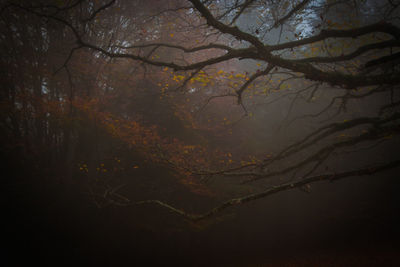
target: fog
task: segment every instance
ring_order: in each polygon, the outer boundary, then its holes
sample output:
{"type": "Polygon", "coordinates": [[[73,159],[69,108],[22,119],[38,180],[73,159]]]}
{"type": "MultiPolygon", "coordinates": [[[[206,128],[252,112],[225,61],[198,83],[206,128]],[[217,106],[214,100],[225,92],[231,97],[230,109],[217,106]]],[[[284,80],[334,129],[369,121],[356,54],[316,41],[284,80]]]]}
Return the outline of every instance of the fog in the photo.
{"type": "Polygon", "coordinates": [[[1,85],[0,108],[2,187],[2,205],[5,237],[2,250],[2,263],[6,266],[23,266],[29,264],[49,266],[395,266],[399,264],[399,156],[399,43],[398,4],[394,1],[200,1],[122,1],[4,1],[0,2],[1,85]]]}

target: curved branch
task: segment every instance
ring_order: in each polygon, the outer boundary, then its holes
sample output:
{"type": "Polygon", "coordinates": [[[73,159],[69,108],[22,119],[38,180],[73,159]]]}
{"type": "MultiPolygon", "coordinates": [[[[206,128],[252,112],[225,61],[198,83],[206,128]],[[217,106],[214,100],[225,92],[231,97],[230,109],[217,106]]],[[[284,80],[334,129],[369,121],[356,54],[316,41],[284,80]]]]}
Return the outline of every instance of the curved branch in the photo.
{"type": "Polygon", "coordinates": [[[353,89],[359,87],[363,87],[367,86],[387,84],[394,85],[400,83],[400,73],[395,72],[388,74],[368,75],[360,74],[356,75],[346,74],[334,71],[323,71],[315,67],[309,63],[300,63],[296,60],[290,60],[281,58],[277,56],[265,56],[264,60],[273,64],[277,66],[291,70],[297,72],[303,73],[305,76],[305,78],[314,81],[325,82],[332,86],[339,86],[346,89],[353,89]]]}
{"type": "Polygon", "coordinates": [[[231,199],[217,206],[205,213],[199,214],[188,213],[181,209],[176,208],[166,203],[159,200],[145,200],[126,204],[126,203],[121,204],[121,206],[128,206],[148,204],[155,204],[174,212],[174,213],[192,221],[200,221],[211,217],[230,207],[240,205],[252,201],[260,199],[285,191],[297,188],[300,188],[315,182],[324,181],[333,181],[355,176],[365,176],[396,168],[400,166],[400,160],[365,168],[352,170],[333,174],[324,174],[312,176],[300,179],[296,181],[273,186],[262,192],[231,199]]]}
{"type": "Polygon", "coordinates": [[[254,74],[236,91],[238,98],[238,104],[241,104],[242,102],[242,94],[245,89],[256,79],[261,76],[267,75],[274,67],[274,65],[270,64],[269,64],[265,70],[261,71],[259,71],[254,74]]]}
{"type": "MultiPolygon", "coordinates": [[[[390,63],[388,62],[393,62],[393,64],[399,64],[398,59],[400,59],[400,52],[387,56],[380,57],[380,58],[369,61],[365,64],[365,68],[376,67],[374,66],[390,63]]],[[[398,46],[400,46],[399,44],[398,46]]]]}
{"type": "Polygon", "coordinates": [[[237,13],[230,23],[230,25],[234,24],[236,21],[241,15],[255,0],[246,0],[241,7],[241,8],[237,13]]]}
{"type": "Polygon", "coordinates": [[[299,40],[270,46],[267,47],[269,51],[273,51],[292,48],[309,44],[321,41],[328,38],[355,38],[364,35],[372,33],[379,32],[385,33],[391,35],[398,40],[400,39],[400,29],[392,24],[384,22],[381,22],[358,28],[351,29],[345,30],[323,30],[317,35],[299,40]]]}
{"type": "Polygon", "coordinates": [[[195,9],[199,11],[202,16],[206,19],[208,25],[209,25],[220,31],[220,32],[229,34],[237,38],[238,39],[247,41],[255,46],[255,47],[260,48],[264,48],[264,44],[256,37],[248,33],[242,31],[237,27],[231,27],[224,24],[217,20],[205,6],[198,0],[189,0],[193,5],[195,9]]]}
{"type": "Polygon", "coordinates": [[[291,10],[283,17],[277,21],[276,21],[272,27],[272,28],[276,28],[281,25],[287,20],[291,17],[296,13],[302,9],[307,5],[310,0],[304,0],[297,5],[291,10]]]}
{"type": "MultiPolygon", "coordinates": [[[[339,142],[326,146],[322,148],[312,155],[299,162],[298,163],[284,169],[268,173],[267,174],[257,173],[252,174],[253,178],[244,181],[243,183],[247,183],[256,181],[261,179],[265,179],[273,176],[282,175],[290,172],[306,165],[313,162],[318,162],[321,160],[325,160],[327,156],[337,149],[346,147],[353,146],[362,142],[374,140],[384,137],[389,134],[400,134],[400,125],[395,125],[393,126],[382,127],[379,129],[373,128],[365,133],[358,136],[345,141],[339,142]]],[[[260,167],[263,168],[269,165],[274,159],[272,161],[268,161],[260,165],[260,167]]],[[[249,173],[243,174],[237,173],[236,176],[249,176],[249,173]]]]}
{"type": "MultiPolygon", "coordinates": [[[[343,61],[350,60],[367,52],[371,50],[377,49],[381,49],[393,47],[400,47],[400,41],[398,40],[389,40],[391,41],[386,41],[367,45],[359,47],[353,52],[346,55],[344,55],[333,57],[312,57],[295,60],[294,59],[295,62],[306,63],[331,63],[343,61]]],[[[370,67],[368,66],[366,65],[366,67],[370,67]]]]}
{"type": "Polygon", "coordinates": [[[221,56],[209,59],[195,63],[187,65],[181,65],[171,62],[154,61],[147,58],[131,54],[123,53],[118,53],[110,52],[102,48],[85,42],[79,38],[78,43],[83,46],[102,53],[103,54],[112,58],[124,58],[139,61],[155,66],[164,66],[172,68],[176,71],[181,70],[193,70],[201,68],[207,66],[230,60],[236,58],[254,58],[254,48],[247,48],[243,49],[231,50],[227,53],[221,56]]]}
{"type": "Polygon", "coordinates": [[[206,45],[191,48],[187,48],[182,46],[169,44],[159,43],[153,43],[151,44],[136,45],[126,46],[121,46],[115,45],[110,47],[113,47],[125,49],[143,48],[154,47],[162,47],[173,48],[181,50],[187,53],[190,53],[199,51],[204,50],[216,48],[214,49],[220,49],[228,51],[231,51],[232,49],[231,47],[220,44],[213,44],[213,43],[206,45]]]}
{"type": "MultiPolygon", "coordinates": [[[[300,141],[294,144],[289,146],[276,156],[273,160],[278,160],[291,155],[310,146],[315,144],[321,140],[335,133],[353,128],[358,126],[363,125],[369,124],[375,126],[373,127],[378,127],[384,124],[395,120],[400,119],[400,113],[396,113],[389,117],[385,119],[381,119],[378,117],[374,117],[372,118],[368,117],[358,118],[340,123],[333,123],[326,126],[320,128],[310,134],[300,141]]],[[[268,161],[269,165],[272,160],[268,161]]]]}

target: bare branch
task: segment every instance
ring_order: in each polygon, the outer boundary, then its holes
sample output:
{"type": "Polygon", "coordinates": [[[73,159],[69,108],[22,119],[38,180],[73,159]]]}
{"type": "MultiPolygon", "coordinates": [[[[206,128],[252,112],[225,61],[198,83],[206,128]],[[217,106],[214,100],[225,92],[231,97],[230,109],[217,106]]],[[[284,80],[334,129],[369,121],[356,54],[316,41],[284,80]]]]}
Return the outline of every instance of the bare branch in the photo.
{"type": "Polygon", "coordinates": [[[242,102],[242,94],[245,89],[256,79],[259,77],[267,75],[274,67],[275,66],[270,64],[265,70],[261,71],[259,71],[254,74],[236,91],[238,98],[238,104],[241,104],[242,102]]]}
{"type": "Polygon", "coordinates": [[[187,48],[182,46],[169,44],[163,43],[154,43],[150,44],[137,45],[125,46],[121,46],[115,45],[110,47],[113,47],[125,49],[143,48],[154,47],[164,47],[178,49],[183,51],[187,53],[191,53],[196,52],[203,50],[213,49],[219,49],[223,50],[230,51],[233,49],[228,46],[227,46],[220,44],[214,44],[212,43],[207,45],[194,47],[192,48],[187,48]]]}
{"type": "Polygon", "coordinates": [[[400,165],[400,160],[399,160],[377,165],[373,167],[362,168],[338,173],[333,173],[317,175],[309,177],[302,178],[296,181],[281,184],[267,189],[267,190],[257,193],[237,198],[234,198],[227,201],[203,214],[196,214],[188,213],[181,209],[176,208],[166,203],[159,200],[147,200],[130,203],[122,203],[121,206],[127,206],[149,204],[155,204],[163,207],[183,217],[192,221],[198,221],[210,218],[230,207],[240,205],[276,194],[280,192],[303,187],[312,183],[323,181],[334,181],[354,176],[363,176],[370,175],[399,167],[400,165]]]}
{"type": "Polygon", "coordinates": [[[269,51],[273,51],[285,49],[292,48],[309,44],[321,41],[328,38],[356,38],[363,35],[370,34],[376,32],[380,32],[388,34],[392,36],[398,41],[400,38],[400,29],[392,24],[384,22],[381,22],[358,28],[351,29],[345,30],[323,30],[317,35],[299,40],[285,43],[271,46],[267,47],[269,51]]]}
{"type": "MultiPolygon", "coordinates": [[[[400,41],[398,40],[391,40],[387,41],[366,45],[358,48],[353,52],[349,54],[333,57],[311,57],[295,60],[296,62],[307,63],[332,63],[342,61],[350,60],[355,58],[371,50],[378,49],[382,49],[392,47],[400,47],[400,41]]],[[[366,67],[370,67],[368,66],[366,65],[366,67]]]]}
{"type": "Polygon", "coordinates": [[[236,21],[241,15],[254,1],[255,0],[246,0],[243,4],[240,9],[230,23],[230,25],[234,24],[236,21]]]}
{"type": "Polygon", "coordinates": [[[272,28],[276,28],[281,25],[287,20],[291,17],[296,13],[302,9],[307,5],[310,0],[304,0],[297,5],[291,10],[283,17],[277,21],[276,21],[272,27],[272,28]]]}
{"type": "Polygon", "coordinates": [[[230,34],[235,37],[239,39],[247,41],[252,44],[256,47],[259,48],[263,48],[264,44],[256,37],[248,33],[242,31],[237,27],[231,27],[222,23],[216,19],[206,7],[198,0],[189,0],[193,5],[202,15],[206,20],[208,25],[209,25],[215,28],[221,32],[224,33],[230,34]]]}
{"type": "Polygon", "coordinates": [[[90,21],[96,17],[99,13],[112,6],[115,2],[115,0],[111,0],[110,2],[100,7],[94,12],[93,13],[90,17],[84,20],[83,21],[83,22],[87,22],[90,21]]]}

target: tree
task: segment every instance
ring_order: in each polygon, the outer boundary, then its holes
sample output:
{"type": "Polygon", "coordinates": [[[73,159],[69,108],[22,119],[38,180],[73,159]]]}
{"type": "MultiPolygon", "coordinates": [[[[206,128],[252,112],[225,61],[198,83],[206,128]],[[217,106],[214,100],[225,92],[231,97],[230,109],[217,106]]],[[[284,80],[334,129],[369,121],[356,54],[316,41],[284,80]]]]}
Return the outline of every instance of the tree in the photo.
{"type": "MultiPolygon", "coordinates": [[[[176,170],[196,187],[201,187],[201,181],[226,177],[242,178],[239,182],[247,185],[254,183],[251,194],[230,199],[206,213],[199,215],[188,213],[158,200],[130,201],[125,198],[112,196],[118,187],[108,191],[107,200],[119,205],[158,204],[192,220],[208,218],[228,207],[259,199],[281,191],[296,188],[309,191],[311,183],[323,180],[333,180],[360,175],[370,175],[400,166],[400,162],[394,154],[388,153],[381,158],[376,157],[376,151],[389,145],[395,152],[398,147],[399,119],[398,107],[400,30],[397,17],[399,4],[394,1],[268,1],[247,0],[239,1],[166,1],[162,4],[158,1],[113,1],[74,1],[65,3],[61,1],[51,4],[40,2],[28,5],[15,1],[5,2],[2,6],[2,14],[8,10],[62,27],[65,35],[59,38],[74,38],[74,43],[61,66],[68,71],[68,65],[73,63],[75,53],[87,53],[99,67],[101,61],[121,66],[120,70],[129,68],[127,61],[135,67],[134,76],[151,75],[150,79],[142,78],[147,83],[152,79],[160,88],[160,100],[165,96],[168,108],[175,106],[180,110],[176,115],[183,124],[190,125],[190,134],[211,140],[221,133],[226,142],[214,153],[198,144],[191,146],[180,140],[163,142],[160,134],[150,129],[160,116],[146,116],[142,125],[136,122],[135,115],[122,108],[113,115],[102,110],[102,106],[79,104],[74,108],[90,111],[121,140],[128,143],[141,143],[141,148],[150,159],[176,170]],[[265,111],[257,107],[267,98],[270,104],[279,100],[281,105],[274,119],[283,121],[282,127],[293,134],[285,134],[291,139],[271,153],[260,150],[260,140],[254,139],[254,148],[246,155],[241,149],[231,149],[255,127],[262,128],[264,123],[259,119],[244,125],[230,137],[233,125],[243,118],[250,120],[265,111]],[[359,159],[350,166],[340,167],[338,154],[342,161],[359,159]],[[270,188],[262,191],[256,183],[261,181],[270,188]],[[360,158],[363,149],[367,149],[369,157],[360,158]],[[314,119],[323,120],[325,124],[317,125],[314,119]],[[234,110],[227,115],[220,108],[234,110]],[[214,123],[222,119],[222,128],[214,123]],[[208,118],[215,113],[214,122],[208,118]],[[127,127],[133,120],[136,126],[127,127]],[[298,131],[305,137],[299,138],[298,131]],[[303,100],[303,107],[297,104],[303,100]]],[[[89,78],[99,90],[96,94],[87,93],[89,100],[99,96],[110,96],[111,91],[123,98],[123,85],[104,78],[89,78]]],[[[43,31],[35,37],[49,37],[43,31]]],[[[132,82],[138,84],[140,77],[134,77],[132,82]]],[[[35,92],[40,95],[40,84],[35,92]]],[[[175,133],[166,131],[166,137],[175,133]]],[[[11,89],[8,98],[13,98],[11,89]]],[[[18,101],[10,100],[15,105],[18,101]]]]}

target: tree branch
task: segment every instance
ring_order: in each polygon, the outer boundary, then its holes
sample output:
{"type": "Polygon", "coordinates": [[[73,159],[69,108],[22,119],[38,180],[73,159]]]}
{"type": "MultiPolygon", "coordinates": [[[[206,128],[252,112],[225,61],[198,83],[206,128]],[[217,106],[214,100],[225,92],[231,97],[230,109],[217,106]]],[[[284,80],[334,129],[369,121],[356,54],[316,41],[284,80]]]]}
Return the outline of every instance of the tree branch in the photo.
{"type": "Polygon", "coordinates": [[[292,48],[309,44],[317,42],[329,38],[356,38],[360,36],[377,32],[380,32],[388,34],[392,36],[398,41],[400,38],[400,29],[392,24],[384,22],[377,23],[358,28],[351,29],[345,30],[323,30],[317,35],[299,40],[289,42],[270,46],[267,47],[269,51],[273,51],[292,48]]]}
{"type": "Polygon", "coordinates": [[[115,0],[111,0],[110,2],[104,5],[99,8],[94,12],[93,13],[90,17],[84,20],[83,21],[83,22],[87,22],[90,21],[96,17],[99,13],[112,6],[115,2],[115,0]]]}
{"type": "MultiPolygon", "coordinates": [[[[281,184],[276,186],[273,186],[264,191],[257,193],[237,198],[234,198],[224,202],[205,213],[199,214],[188,213],[181,209],[176,208],[166,203],[159,200],[147,200],[128,203],[123,203],[119,206],[128,206],[150,204],[158,205],[167,209],[174,213],[192,221],[198,221],[207,219],[217,214],[230,207],[243,204],[260,199],[285,191],[303,187],[312,183],[323,181],[334,181],[354,176],[365,176],[396,168],[400,166],[400,160],[396,160],[391,162],[377,165],[373,167],[362,168],[338,173],[331,173],[312,176],[299,179],[295,179],[295,181],[281,184]]],[[[112,204],[118,204],[117,202],[112,204]]]]}
{"type": "Polygon", "coordinates": [[[178,49],[183,51],[187,53],[191,53],[203,50],[211,49],[215,48],[216,49],[220,49],[228,51],[231,51],[232,49],[231,47],[220,44],[213,44],[213,43],[206,45],[191,48],[187,48],[182,46],[170,44],[162,43],[153,43],[151,44],[136,45],[126,46],[121,46],[115,45],[111,47],[113,47],[125,49],[139,48],[158,47],[164,47],[178,49]]]}
{"type": "Polygon", "coordinates": [[[260,48],[264,48],[264,44],[256,37],[248,33],[242,31],[237,27],[231,27],[224,24],[218,21],[204,5],[198,0],[187,0],[190,1],[193,5],[200,13],[206,20],[208,25],[213,27],[220,31],[220,32],[229,34],[237,38],[238,39],[247,41],[255,46],[255,47],[260,48]]]}
{"type": "Polygon", "coordinates": [[[277,21],[276,21],[272,27],[272,28],[276,28],[282,24],[296,13],[305,7],[306,5],[310,0],[304,0],[297,5],[291,10],[283,17],[277,21]]]}
{"type": "Polygon", "coordinates": [[[245,89],[256,79],[261,76],[267,75],[274,67],[274,65],[270,64],[269,64],[267,68],[265,70],[261,71],[259,71],[254,74],[236,91],[238,98],[238,104],[241,104],[242,102],[242,94],[245,89]]]}

